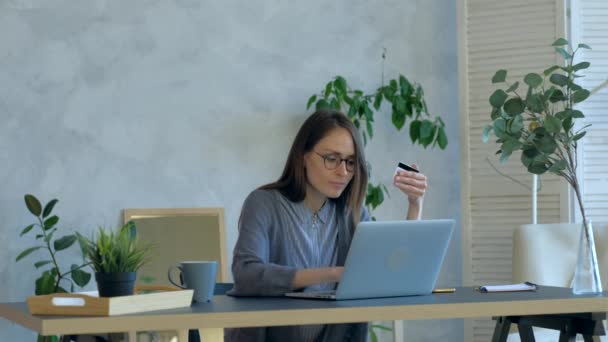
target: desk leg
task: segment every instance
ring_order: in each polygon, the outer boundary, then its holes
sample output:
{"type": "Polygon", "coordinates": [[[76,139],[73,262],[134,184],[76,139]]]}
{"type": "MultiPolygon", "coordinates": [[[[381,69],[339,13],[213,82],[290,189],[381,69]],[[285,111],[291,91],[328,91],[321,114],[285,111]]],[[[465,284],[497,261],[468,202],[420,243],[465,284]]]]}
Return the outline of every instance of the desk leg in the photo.
{"type": "Polygon", "coordinates": [[[575,342],[576,340],[576,333],[572,333],[571,331],[567,330],[561,330],[560,333],[559,342],[575,342]]]}
{"type": "Polygon", "coordinates": [[[533,330],[531,326],[529,325],[522,324],[518,324],[518,329],[521,342],[535,342],[535,339],[533,330]]]}
{"type": "Polygon", "coordinates": [[[224,340],[224,329],[222,328],[207,328],[203,329],[199,329],[200,337],[201,337],[201,341],[206,342],[223,342],[224,340]]]}
{"type": "Polygon", "coordinates": [[[499,317],[495,320],[497,321],[494,332],[492,340],[492,342],[506,342],[510,328],[511,322],[508,317],[499,317]]]}

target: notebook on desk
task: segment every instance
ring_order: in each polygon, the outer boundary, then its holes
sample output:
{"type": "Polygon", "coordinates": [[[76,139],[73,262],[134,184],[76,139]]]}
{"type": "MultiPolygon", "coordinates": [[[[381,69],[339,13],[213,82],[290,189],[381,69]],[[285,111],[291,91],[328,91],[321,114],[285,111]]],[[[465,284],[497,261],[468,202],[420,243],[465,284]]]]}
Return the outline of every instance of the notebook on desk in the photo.
{"type": "Polygon", "coordinates": [[[454,220],[429,220],[413,221],[371,221],[359,223],[356,230],[346,259],[342,278],[335,291],[313,292],[296,292],[286,293],[287,297],[317,299],[338,300],[423,295],[431,294],[439,274],[453,230],[454,220]]]}

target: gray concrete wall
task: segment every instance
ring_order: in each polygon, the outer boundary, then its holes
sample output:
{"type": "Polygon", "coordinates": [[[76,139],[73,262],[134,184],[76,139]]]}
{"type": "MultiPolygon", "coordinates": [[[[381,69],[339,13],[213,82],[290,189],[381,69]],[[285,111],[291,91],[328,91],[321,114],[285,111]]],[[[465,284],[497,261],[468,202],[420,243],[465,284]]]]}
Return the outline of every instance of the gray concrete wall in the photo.
{"type": "MultiPolygon", "coordinates": [[[[425,218],[459,218],[460,198],[458,146],[459,138],[456,27],[456,4],[445,0],[375,1],[263,1],[133,0],[129,1],[5,0],[0,2],[0,197],[0,301],[21,301],[34,292],[34,281],[40,272],[33,268],[35,257],[17,264],[13,260],[20,251],[34,244],[33,237],[18,237],[19,229],[33,222],[24,205],[23,194],[32,192],[45,201],[55,197],[61,199],[56,209],[64,233],[77,230],[87,234],[100,225],[116,226],[122,207],[225,207],[228,246],[231,251],[237,237],[236,225],[241,203],[250,190],[278,177],[294,134],[307,115],[305,101],[335,75],[343,75],[354,86],[368,91],[380,85],[382,47],[387,47],[386,77],[396,77],[400,72],[424,86],[430,110],[444,117],[450,142],[447,152],[411,146],[408,134],[394,130],[386,113],[377,117],[375,137],[366,150],[374,170],[373,180],[382,180],[391,190],[391,198],[374,214],[380,219],[403,218],[406,198],[390,187],[395,161],[418,162],[430,181],[425,206],[425,218]]],[[[462,340],[462,322],[456,319],[437,326],[436,322],[406,322],[408,341],[462,340]]],[[[461,280],[460,230],[458,226],[438,285],[459,285],[461,280]]],[[[0,321],[0,340],[34,339],[25,329],[0,321]]],[[[68,252],[61,256],[65,265],[75,261],[76,254],[68,252]]]]}

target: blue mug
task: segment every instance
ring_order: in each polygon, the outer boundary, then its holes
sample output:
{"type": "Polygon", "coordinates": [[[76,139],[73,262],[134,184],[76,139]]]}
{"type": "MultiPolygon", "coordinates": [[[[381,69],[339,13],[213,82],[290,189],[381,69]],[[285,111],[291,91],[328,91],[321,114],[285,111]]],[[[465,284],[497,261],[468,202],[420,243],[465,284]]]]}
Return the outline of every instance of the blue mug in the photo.
{"type": "Polygon", "coordinates": [[[168,271],[168,280],[174,285],[183,289],[193,289],[194,293],[193,297],[195,302],[209,302],[213,295],[216,282],[217,265],[217,261],[184,261],[176,265],[171,266],[168,271]],[[177,268],[181,273],[180,278],[183,284],[176,283],[172,278],[172,272],[177,268]]]}

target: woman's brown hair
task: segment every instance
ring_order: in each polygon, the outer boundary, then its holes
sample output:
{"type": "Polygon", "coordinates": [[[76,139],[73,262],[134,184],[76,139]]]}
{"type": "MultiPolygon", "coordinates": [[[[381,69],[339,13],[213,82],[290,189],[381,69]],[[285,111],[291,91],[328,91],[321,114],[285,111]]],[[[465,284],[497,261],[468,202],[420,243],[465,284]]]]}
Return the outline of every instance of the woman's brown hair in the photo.
{"type": "Polygon", "coordinates": [[[304,164],[304,155],[313,149],[318,142],[322,139],[332,130],[338,128],[343,128],[349,131],[352,137],[354,144],[356,164],[352,180],[338,198],[332,200],[336,202],[338,209],[342,211],[346,210],[350,213],[352,221],[355,225],[360,221],[361,210],[367,187],[368,177],[367,166],[359,132],[347,116],[336,110],[321,110],[312,114],[302,125],[293,142],[282,174],[277,181],[260,187],[260,189],[277,189],[284,196],[294,202],[299,202],[305,199],[307,182],[304,164]]]}

